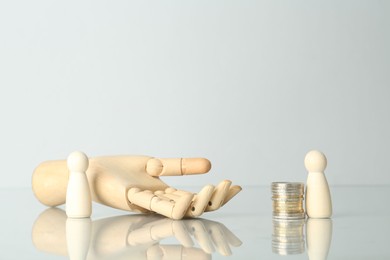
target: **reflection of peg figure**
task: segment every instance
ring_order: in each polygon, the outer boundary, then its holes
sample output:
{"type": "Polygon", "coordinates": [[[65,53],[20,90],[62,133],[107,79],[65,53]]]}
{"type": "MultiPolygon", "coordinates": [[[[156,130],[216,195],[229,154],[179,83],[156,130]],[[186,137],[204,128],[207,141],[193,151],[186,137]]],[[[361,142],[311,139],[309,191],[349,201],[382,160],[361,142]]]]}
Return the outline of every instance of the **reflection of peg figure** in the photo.
{"type": "Polygon", "coordinates": [[[306,212],[309,218],[330,218],[332,214],[332,205],[329,187],[328,183],[324,174],[324,171],[327,165],[327,160],[324,154],[318,151],[314,150],[307,153],[304,161],[308,174],[305,197],[306,205],[306,212]]]}
{"type": "Polygon", "coordinates": [[[84,153],[76,151],[70,154],[67,160],[67,164],[69,171],[69,178],[66,195],[66,213],[68,217],[73,218],[87,218],[91,216],[92,210],[92,203],[88,180],[86,176],[86,171],[89,165],[89,159],[84,153]]]}
{"type": "Polygon", "coordinates": [[[91,237],[91,228],[92,224],[90,218],[68,218],[66,222],[66,235],[67,247],[68,255],[70,260],[86,260],[89,250],[91,237]]]}
{"type": "Polygon", "coordinates": [[[308,218],[306,225],[306,230],[307,252],[310,260],[326,260],[328,256],[329,250],[331,245],[332,235],[332,220],[326,218],[320,219],[308,218]]]}

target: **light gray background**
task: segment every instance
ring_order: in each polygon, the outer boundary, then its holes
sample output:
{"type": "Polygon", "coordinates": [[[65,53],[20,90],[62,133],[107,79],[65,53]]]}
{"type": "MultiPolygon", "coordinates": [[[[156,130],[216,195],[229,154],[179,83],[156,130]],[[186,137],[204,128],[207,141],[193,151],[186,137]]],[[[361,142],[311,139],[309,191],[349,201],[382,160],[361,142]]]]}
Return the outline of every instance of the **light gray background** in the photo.
{"type": "Polygon", "coordinates": [[[306,152],[316,147],[328,155],[327,177],[331,185],[350,184],[390,184],[390,124],[389,120],[390,102],[390,30],[389,1],[302,1],[221,1],[80,1],[22,0],[0,2],[0,153],[2,165],[0,187],[29,187],[33,169],[42,161],[66,157],[69,152],[79,149],[91,156],[111,154],[140,154],[164,157],[189,156],[205,156],[213,162],[213,169],[210,175],[166,179],[170,184],[179,185],[215,183],[222,179],[231,179],[240,185],[267,185],[273,181],[304,181],[307,177],[302,163],[306,152]]]}

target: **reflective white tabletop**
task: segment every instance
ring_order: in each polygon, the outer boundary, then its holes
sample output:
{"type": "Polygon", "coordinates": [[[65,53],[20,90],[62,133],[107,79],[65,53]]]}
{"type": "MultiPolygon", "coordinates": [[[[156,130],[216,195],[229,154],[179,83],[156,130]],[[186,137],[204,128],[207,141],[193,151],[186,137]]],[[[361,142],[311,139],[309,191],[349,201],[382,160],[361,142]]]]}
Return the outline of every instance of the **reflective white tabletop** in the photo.
{"type": "MultiPolygon", "coordinates": [[[[389,206],[390,186],[361,186],[359,187],[331,187],[334,214],[331,220],[316,222],[309,219],[292,221],[276,221],[272,219],[272,203],[269,187],[243,187],[243,191],[223,208],[218,211],[204,214],[201,219],[193,219],[178,221],[173,221],[153,215],[139,215],[117,210],[94,204],[92,219],[78,223],[67,223],[67,219],[62,207],[49,209],[39,203],[35,198],[30,189],[0,189],[0,198],[2,209],[0,217],[1,228],[0,245],[0,259],[69,259],[87,259],[287,259],[390,259],[390,211],[389,206]],[[66,225],[76,225],[76,232],[67,232],[66,225]],[[323,238],[325,234],[330,234],[329,241],[323,238]],[[89,246],[80,246],[84,243],[89,246]]],[[[197,187],[179,187],[196,192],[197,187]]]]}

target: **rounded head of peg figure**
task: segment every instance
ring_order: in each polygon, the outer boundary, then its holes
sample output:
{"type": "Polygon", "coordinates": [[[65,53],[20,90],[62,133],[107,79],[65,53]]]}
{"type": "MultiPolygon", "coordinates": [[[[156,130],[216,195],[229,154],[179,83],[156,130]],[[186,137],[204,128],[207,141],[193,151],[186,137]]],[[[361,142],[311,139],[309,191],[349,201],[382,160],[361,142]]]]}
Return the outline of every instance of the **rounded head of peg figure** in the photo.
{"type": "Polygon", "coordinates": [[[306,154],[304,161],[305,167],[306,168],[308,172],[324,172],[325,169],[327,165],[327,159],[323,153],[317,150],[312,150],[306,154]]]}
{"type": "Polygon", "coordinates": [[[74,172],[86,172],[86,171],[88,168],[89,164],[89,160],[87,156],[83,153],[79,151],[75,151],[70,154],[67,159],[67,164],[69,171],[74,172]]]}

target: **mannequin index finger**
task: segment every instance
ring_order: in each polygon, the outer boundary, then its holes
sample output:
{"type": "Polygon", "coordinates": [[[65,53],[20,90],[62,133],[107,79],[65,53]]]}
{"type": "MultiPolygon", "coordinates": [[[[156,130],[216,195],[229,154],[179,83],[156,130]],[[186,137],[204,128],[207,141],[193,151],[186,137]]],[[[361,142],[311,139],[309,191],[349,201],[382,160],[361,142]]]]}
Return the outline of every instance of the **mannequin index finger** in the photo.
{"type": "Polygon", "coordinates": [[[211,164],[209,160],[205,158],[153,158],[148,160],[146,167],[146,172],[152,176],[174,176],[185,175],[200,174],[207,173],[211,168],[211,164]]]}

